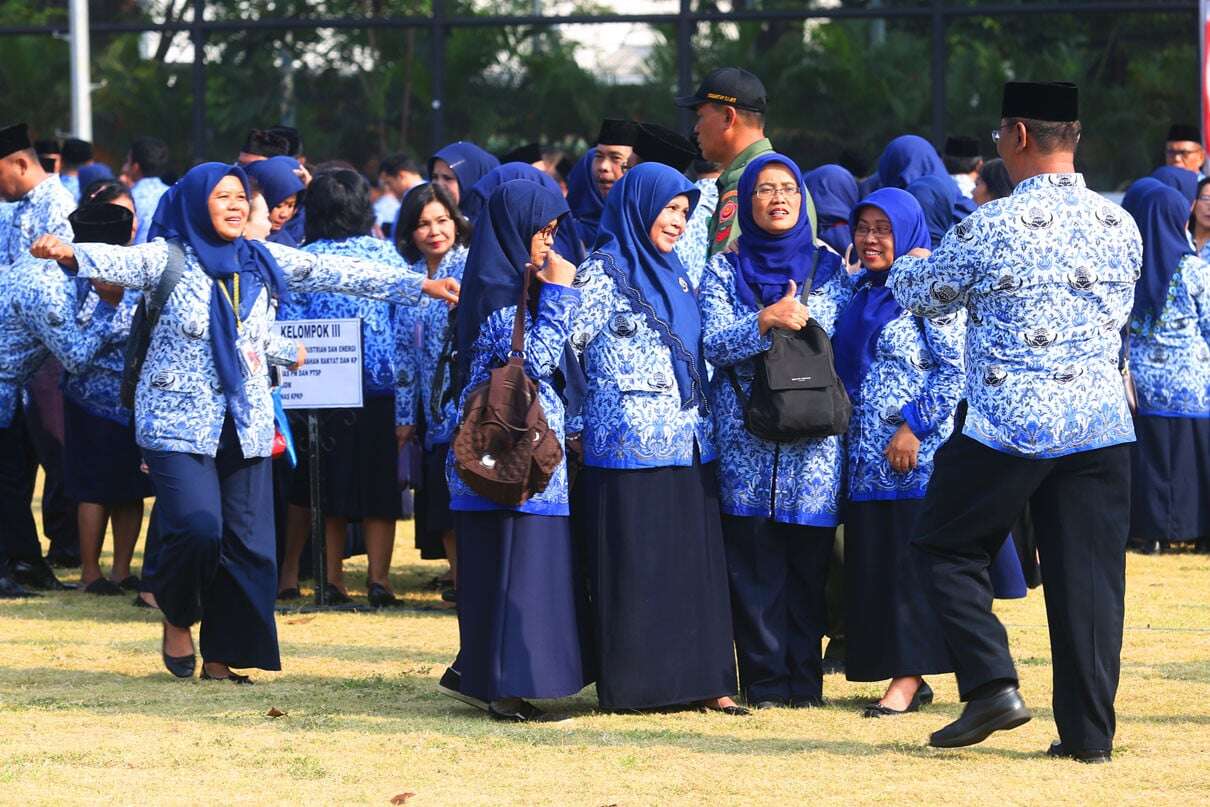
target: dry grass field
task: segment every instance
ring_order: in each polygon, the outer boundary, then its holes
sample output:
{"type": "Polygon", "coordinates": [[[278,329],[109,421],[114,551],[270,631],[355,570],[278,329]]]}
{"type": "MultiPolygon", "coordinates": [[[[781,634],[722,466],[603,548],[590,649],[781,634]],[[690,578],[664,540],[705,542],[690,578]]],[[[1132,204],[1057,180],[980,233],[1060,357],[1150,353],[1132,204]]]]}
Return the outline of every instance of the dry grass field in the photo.
{"type": "MultiPolygon", "coordinates": [[[[1210,555],[1131,556],[1116,761],[1110,766],[1083,766],[1042,756],[1052,737],[1049,654],[1041,590],[999,608],[1009,630],[1034,722],[968,750],[943,752],[924,747],[926,735],[958,714],[955,686],[950,676],[933,679],[938,704],[921,713],[891,720],[863,720],[858,712],[880,689],[829,676],[824,687],[830,706],[817,710],[774,710],[743,719],[692,713],[624,717],[597,713],[592,690],[553,706],[573,714],[571,722],[526,727],[493,723],[475,711],[435,694],[436,681],[457,645],[456,618],[420,587],[440,566],[416,559],[409,523],[400,523],[394,583],[410,607],[375,613],[283,614],[279,619],[284,672],[255,674],[255,687],[171,679],[159,664],[159,624],[154,614],[131,607],[129,598],[98,598],[71,592],[0,605],[0,804],[386,804],[408,793],[411,807],[434,805],[895,804],[1210,804],[1210,555]]],[[[353,591],[364,593],[364,564],[349,562],[353,591]]]]}

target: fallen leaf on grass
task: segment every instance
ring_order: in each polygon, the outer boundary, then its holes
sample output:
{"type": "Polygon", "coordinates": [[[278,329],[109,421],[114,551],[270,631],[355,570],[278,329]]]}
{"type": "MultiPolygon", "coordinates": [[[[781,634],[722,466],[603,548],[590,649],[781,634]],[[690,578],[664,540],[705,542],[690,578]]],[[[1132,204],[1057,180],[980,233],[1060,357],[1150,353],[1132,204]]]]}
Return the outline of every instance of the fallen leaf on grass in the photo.
{"type": "Polygon", "coordinates": [[[295,625],[300,624],[305,624],[311,622],[316,618],[313,616],[307,616],[294,619],[285,620],[287,624],[295,625]]]}
{"type": "Polygon", "coordinates": [[[271,707],[267,714],[271,718],[277,718],[288,715],[287,713],[279,710],[275,707],[271,707]]]}
{"type": "Polygon", "coordinates": [[[405,792],[396,795],[390,799],[391,804],[396,805],[403,805],[411,798],[417,794],[410,792],[405,792]]]}

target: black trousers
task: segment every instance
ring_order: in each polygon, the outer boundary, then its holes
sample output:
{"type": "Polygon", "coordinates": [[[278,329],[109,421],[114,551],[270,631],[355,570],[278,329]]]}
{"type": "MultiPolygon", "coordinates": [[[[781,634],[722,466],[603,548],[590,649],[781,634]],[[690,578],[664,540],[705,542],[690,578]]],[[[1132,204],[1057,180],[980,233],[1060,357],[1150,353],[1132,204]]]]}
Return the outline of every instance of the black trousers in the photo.
{"type": "Polygon", "coordinates": [[[821,644],[827,626],[826,585],[836,528],[817,528],[775,522],[766,518],[722,515],[723,533],[731,595],[733,625],[741,687],[749,703],[771,700],[781,701],[821,699],[823,682],[821,644]]]}
{"type": "Polygon", "coordinates": [[[43,532],[50,541],[52,550],[75,556],[79,555],[77,503],[67,495],[64,476],[63,399],[59,384],[63,367],[52,357],[45,362],[30,386],[30,407],[26,414],[26,424],[39,463],[42,467],[45,475],[42,499],[43,532]]]}
{"type": "MultiPolygon", "coordinates": [[[[41,558],[41,549],[31,507],[35,484],[37,461],[33,444],[29,436],[21,406],[19,405],[10,426],[0,430],[0,554],[13,561],[32,561],[41,558]]],[[[4,560],[0,564],[7,565],[4,560]]]]}
{"type": "Polygon", "coordinates": [[[924,553],[931,572],[930,597],[941,619],[964,701],[978,686],[1001,679],[1017,680],[1004,628],[991,611],[993,594],[988,566],[1026,501],[1030,502],[1040,558],[1053,661],[1053,707],[1060,740],[1074,750],[1110,750],[1115,730],[1114,702],[1119,679],[1124,612],[1125,556],[1130,504],[1130,445],[1113,446],[1050,459],[1029,459],[999,452],[957,432],[936,454],[936,466],[916,529],[915,548],[924,553]]]}

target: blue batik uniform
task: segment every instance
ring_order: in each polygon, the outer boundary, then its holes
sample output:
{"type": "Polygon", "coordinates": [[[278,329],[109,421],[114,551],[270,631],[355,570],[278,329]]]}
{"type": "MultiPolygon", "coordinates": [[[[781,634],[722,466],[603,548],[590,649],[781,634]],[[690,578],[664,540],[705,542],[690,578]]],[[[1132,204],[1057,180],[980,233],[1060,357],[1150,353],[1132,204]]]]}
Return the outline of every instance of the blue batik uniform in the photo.
{"type": "MultiPolygon", "coordinates": [[[[203,270],[191,247],[185,246],[186,270],[171,295],[152,338],[136,393],[135,418],[139,446],[149,449],[215,456],[226,416],[233,416],[244,457],[270,457],[274,432],[274,412],[269,392],[268,371],[245,378],[241,395],[225,396],[214,365],[210,332],[210,296],[218,293],[214,282],[203,270]]],[[[299,292],[348,291],[413,305],[420,296],[423,277],[406,269],[339,255],[316,255],[267,242],[265,246],[280,266],[291,288],[299,292]]],[[[159,239],[133,248],[84,243],[75,246],[80,276],[97,278],[144,291],[153,290],[168,263],[168,247],[159,239]]],[[[296,348],[291,341],[274,337],[269,330],[275,314],[270,293],[262,288],[243,322],[243,335],[255,345],[269,364],[289,365],[297,361],[296,348]]]]}
{"type": "MultiPolygon", "coordinates": [[[[526,313],[524,338],[525,372],[537,384],[543,412],[550,429],[562,444],[565,438],[565,413],[563,401],[551,382],[570,334],[571,322],[581,300],[581,291],[570,287],[535,282],[530,291],[531,296],[538,293],[537,315],[526,313]]],[[[511,507],[489,500],[473,492],[454,469],[454,454],[451,450],[447,462],[447,479],[450,491],[450,509],[457,511],[507,510],[538,515],[569,516],[566,462],[561,462],[544,490],[531,497],[522,505],[511,507]]],[[[458,412],[463,411],[467,393],[476,386],[488,380],[490,370],[506,363],[511,351],[511,340],[516,306],[493,311],[483,323],[478,338],[473,342],[470,372],[458,406],[458,412]]]]}
{"type": "Polygon", "coordinates": [[[137,228],[134,240],[134,244],[142,244],[149,240],[149,229],[151,225],[161,198],[169,187],[158,177],[144,177],[136,182],[131,188],[131,196],[134,202],[137,221],[137,228]]]}
{"type": "MultiPolygon", "coordinates": [[[[440,396],[449,387],[451,367],[446,363],[440,384],[434,384],[440,358],[452,336],[449,324],[450,308],[437,301],[423,298],[417,306],[398,309],[394,326],[395,346],[395,405],[397,427],[417,425],[418,417],[425,423],[424,446],[428,450],[451,441],[458,419],[457,401],[452,398],[442,406],[432,398],[436,390],[440,396]]],[[[436,279],[452,277],[461,281],[469,250],[462,246],[454,246],[440,261],[434,273],[436,279]]],[[[414,271],[425,272],[426,268],[423,259],[411,265],[414,271]]]]}
{"type": "MultiPolygon", "coordinates": [[[[775,443],[755,437],[744,426],[743,406],[727,376],[734,372],[747,394],[756,369],[756,357],[771,347],[771,335],[760,335],[757,319],[760,311],[744,302],[737,290],[735,268],[725,255],[715,255],[707,265],[699,297],[703,320],[705,356],[716,368],[711,398],[720,456],[718,468],[720,503],[723,514],[738,516],[759,516],[789,524],[830,527],[838,525],[844,458],[842,436],[775,443]]],[[[833,271],[816,271],[828,280],[812,289],[805,303],[812,317],[831,336],[836,316],[853,295],[850,283],[837,255],[826,253],[819,260],[835,264],[833,271]]]]}
{"type": "Polygon", "coordinates": [[[50,175],[12,205],[7,227],[0,228],[0,264],[11,264],[24,257],[35,240],[45,234],[55,235],[64,241],[72,241],[73,234],[67,218],[75,208],[75,201],[56,175],[50,175]]]}
{"type": "Polygon", "coordinates": [[[1171,280],[1166,303],[1160,316],[1148,325],[1133,317],[1130,326],[1130,364],[1136,389],[1139,415],[1184,418],[1210,418],[1210,266],[1202,259],[1187,254],[1181,261],[1171,280]]]}
{"type": "MultiPolygon", "coordinates": [[[[684,407],[673,369],[672,354],[641,310],[642,303],[623,293],[613,278],[618,270],[610,259],[594,253],[578,268],[574,283],[584,296],[581,311],[573,326],[572,344],[582,356],[589,383],[583,409],[583,441],[586,466],[622,469],[694,465],[696,449],[700,463],[712,462],[717,456],[712,419],[702,416],[696,407],[684,407]]],[[[681,293],[693,294],[688,284],[681,293]]]]}
{"type": "MultiPolygon", "coordinates": [[[[390,302],[337,293],[321,292],[293,295],[291,302],[278,311],[278,319],[360,319],[362,324],[363,378],[365,394],[370,397],[385,397],[394,395],[393,350],[393,325],[396,307],[390,302]]],[[[320,240],[309,243],[301,250],[310,254],[358,259],[382,265],[406,268],[407,264],[390,243],[366,235],[339,240],[320,240]]]]}
{"type": "Polygon", "coordinates": [[[63,185],[72,196],[78,205],[81,193],[81,189],[78,175],[71,175],[61,174],[60,179],[63,185]]]}
{"type": "MultiPolygon", "coordinates": [[[[108,337],[92,361],[78,371],[65,374],[62,387],[65,397],[92,415],[110,420],[121,425],[130,425],[133,412],[121,404],[121,382],[123,377],[125,345],[129,336],[134,313],[142,296],[140,292],[127,290],[113,315],[108,337]]],[[[85,292],[77,318],[82,324],[88,323],[107,308],[94,292],[85,292]]]]}
{"type": "Polygon", "coordinates": [[[676,254],[681,260],[695,289],[701,285],[703,273],[707,263],[707,254],[709,250],[709,229],[719,198],[718,185],[714,179],[701,179],[694,183],[700,194],[698,203],[689,218],[684,232],[675,245],[676,254]]]}
{"type": "Polygon", "coordinates": [[[1139,230],[1123,209],[1087,189],[1081,174],[1042,174],[1020,182],[1011,196],[986,204],[952,230],[929,259],[901,255],[893,265],[888,283],[899,301],[918,315],[939,318],[964,308],[970,313],[966,350],[966,392],[970,407],[963,434],[998,451],[1028,457],[1053,457],[1131,442],[1134,434],[1118,368],[1122,329],[1128,321],[1141,259],[1139,230]]]}

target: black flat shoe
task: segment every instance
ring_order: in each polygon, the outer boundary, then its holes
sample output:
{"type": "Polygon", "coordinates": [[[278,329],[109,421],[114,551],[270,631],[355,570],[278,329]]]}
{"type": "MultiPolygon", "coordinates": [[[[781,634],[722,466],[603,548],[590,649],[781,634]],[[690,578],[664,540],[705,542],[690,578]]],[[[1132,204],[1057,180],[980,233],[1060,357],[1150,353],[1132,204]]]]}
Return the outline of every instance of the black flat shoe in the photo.
{"type": "Polygon", "coordinates": [[[300,589],[296,587],[284,589],[276,593],[276,601],[293,601],[301,599],[302,597],[300,589]]]}
{"type": "Polygon", "coordinates": [[[0,577],[0,599],[20,599],[36,597],[40,595],[26,589],[10,576],[4,575],[0,577]]]}
{"type": "Polygon", "coordinates": [[[45,560],[39,557],[36,561],[17,561],[13,563],[12,577],[19,583],[26,587],[36,589],[58,591],[74,589],[75,586],[61,583],[45,560]]]}
{"type": "Polygon", "coordinates": [[[452,667],[448,667],[443,674],[437,686],[437,691],[441,694],[454,699],[485,712],[490,712],[490,706],[488,702],[462,692],[460,682],[460,673],[452,667]]]}
{"type": "Polygon", "coordinates": [[[532,704],[520,698],[509,698],[491,701],[488,705],[488,713],[495,720],[506,722],[543,722],[549,719],[546,713],[532,704]]]}
{"type": "Polygon", "coordinates": [[[970,746],[981,742],[997,731],[1014,729],[1028,722],[1032,716],[1015,686],[1010,686],[993,695],[968,701],[958,719],[930,735],[929,745],[940,748],[953,748],[970,746]]]}
{"type": "Polygon", "coordinates": [[[84,593],[101,596],[118,596],[124,593],[123,588],[118,584],[106,578],[100,577],[88,584],[83,590],[84,593]]]}
{"type": "Polygon", "coordinates": [[[371,583],[368,588],[367,598],[371,606],[378,608],[398,606],[399,602],[397,597],[381,584],[377,583],[371,583]]]}
{"type": "Polygon", "coordinates": [[[442,601],[455,604],[457,603],[457,592],[456,588],[448,588],[442,591],[441,596],[442,601]]]}
{"type": "Polygon", "coordinates": [[[354,602],[351,597],[343,592],[333,584],[328,584],[326,590],[326,599],[329,604],[343,605],[354,602]]]}
{"type": "Polygon", "coordinates": [[[151,604],[147,602],[140,596],[137,595],[131,603],[133,607],[144,609],[157,610],[151,604]]]}
{"type": "Polygon", "coordinates": [[[789,706],[795,709],[803,709],[820,708],[824,706],[826,701],[821,697],[808,697],[804,698],[795,698],[790,701],[789,706]]]}
{"type": "Polygon", "coordinates": [[[140,589],[140,577],[133,575],[129,575],[118,584],[122,590],[130,592],[138,592],[140,589]]]}
{"type": "Polygon", "coordinates": [[[252,679],[248,676],[238,674],[231,672],[224,676],[213,676],[208,673],[203,664],[203,668],[200,676],[200,680],[215,681],[228,681],[237,685],[254,685],[252,679]]]}
{"type": "Polygon", "coordinates": [[[787,701],[771,699],[750,703],[751,709],[759,711],[781,708],[785,708],[789,705],[787,701]]]}
{"type": "Polygon", "coordinates": [[[872,703],[866,706],[863,711],[863,718],[874,718],[891,717],[919,711],[923,706],[933,704],[934,694],[927,682],[923,682],[918,688],[908,706],[903,710],[896,710],[877,702],[872,703]]]}
{"type": "Polygon", "coordinates": [[[169,656],[164,649],[166,642],[166,627],[162,626],[162,659],[165,667],[173,676],[183,679],[192,678],[196,669],[196,653],[185,656],[169,656]]]}
{"type": "Polygon", "coordinates": [[[1112,751],[1106,750],[1068,751],[1061,741],[1056,741],[1051,744],[1046,753],[1047,757],[1071,759],[1086,764],[1104,764],[1112,761],[1112,751]]]}
{"type": "Polygon", "coordinates": [[[699,707],[702,712],[720,713],[729,716],[737,717],[740,716],[749,716],[753,713],[750,709],[734,704],[726,706],[706,705],[704,704],[699,707]]]}

